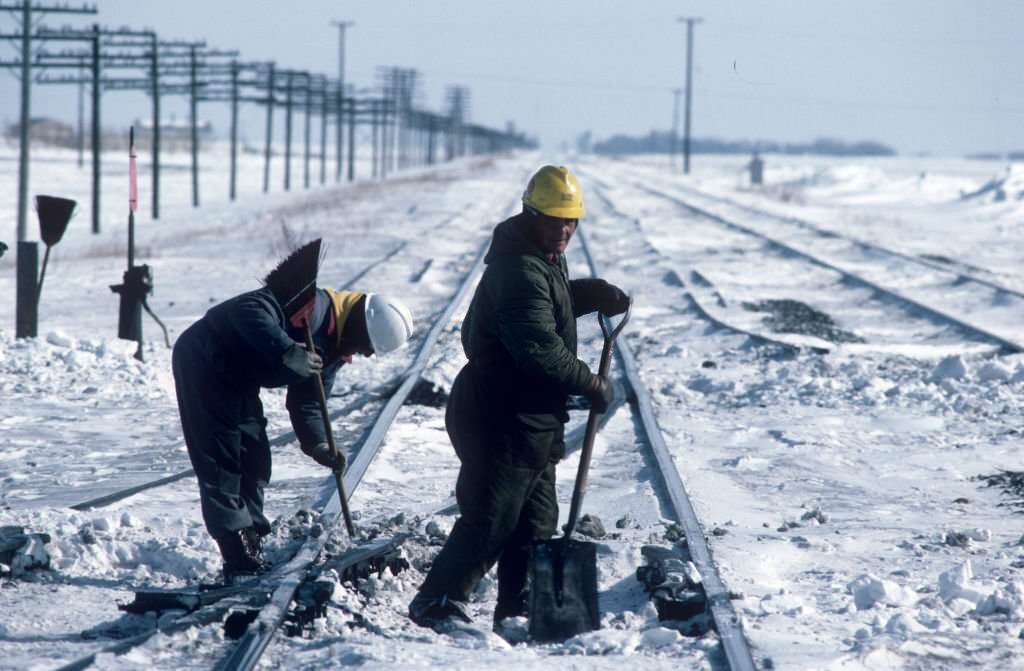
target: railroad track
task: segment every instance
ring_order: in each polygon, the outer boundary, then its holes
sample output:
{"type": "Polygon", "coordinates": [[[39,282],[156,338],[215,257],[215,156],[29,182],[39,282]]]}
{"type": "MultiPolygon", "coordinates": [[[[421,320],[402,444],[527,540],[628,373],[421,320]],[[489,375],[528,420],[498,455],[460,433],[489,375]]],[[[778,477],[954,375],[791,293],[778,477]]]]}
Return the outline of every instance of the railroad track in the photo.
{"type": "MultiPolygon", "coordinates": [[[[812,341],[796,341],[783,339],[775,335],[752,330],[732,322],[713,307],[712,303],[719,303],[723,300],[718,295],[712,300],[705,300],[701,293],[686,280],[683,276],[693,276],[693,271],[687,273],[677,269],[670,269],[667,274],[667,280],[681,287],[691,287],[683,296],[691,307],[706,320],[718,327],[743,335],[760,344],[774,345],[791,353],[803,349],[819,354],[827,353],[830,349],[828,343],[812,341]]],[[[642,238],[643,233],[638,220],[633,219],[619,210],[607,195],[607,187],[602,181],[591,176],[590,178],[596,186],[593,190],[593,195],[608,213],[623,220],[634,221],[634,233],[642,238]]],[[[653,255],[665,256],[646,239],[645,244],[653,255]]]]}
{"type": "MultiPolygon", "coordinates": [[[[739,671],[755,668],[753,657],[705,539],[704,532],[685,490],[678,468],[658,427],[651,399],[640,377],[629,344],[623,339],[618,348],[618,357],[623,373],[621,380],[625,393],[617,395],[616,408],[629,397],[635,412],[628,419],[616,418],[614,409],[605,415],[604,420],[619,421],[618,430],[636,431],[636,441],[647,456],[640,462],[655,468],[640,468],[656,495],[648,516],[669,518],[684,529],[689,552],[700,573],[707,592],[710,611],[730,668],[739,671]]],[[[423,340],[414,361],[391,394],[379,388],[373,391],[387,400],[356,449],[344,478],[348,491],[354,495],[380,453],[385,438],[410,391],[427,367],[438,339],[448,330],[457,310],[473,287],[481,269],[482,249],[478,260],[453,298],[434,321],[433,326],[423,340]]],[[[258,616],[241,639],[217,664],[218,669],[251,669],[257,664],[276,635],[300,581],[322,552],[328,533],[319,537],[306,539],[285,569],[258,616]]],[[[172,622],[160,630],[169,633],[218,620],[213,612],[201,617],[200,611],[177,623],[172,622]]],[[[318,508],[322,520],[327,527],[338,517],[340,506],[334,493],[318,508]]],[[[581,228],[581,251],[593,274],[600,275],[591,243],[581,228]]],[[[121,654],[142,643],[159,630],[155,630],[112,646],[107,651],[121,654]]],[[[567,435],[566,440],[570,453],[578,444],[583,433],[581,425],[567,435]]],[[[95,659],[95,653],[63,668],[86,669],[95,659]]],[[[351,401],[349,405],[373,402],[368,391],[351,401]]],[[[628,454],[632,449],[627,445],[617,450],[628,454]]],[[[605,459],[612,459],[612,447],[608,447],[605,459]]],[[[567,469],[574,469],[576,464],[565,462],[567,469]]],[[[559,481],[572,481],[560,473],[559,481]]],[[[275,440],[282,441],[288,437],[286,433],[275,440]]]]}
{"type": "MultiPolygon", "coordinates": [[[[653,465],[651,478],[662,516],[676,521],[685,532],[687,548],[707,589],[711,613],[730,669],[756,669],[753,655],[731,604],[730,593],[718,569],[693,503],[687,495],[678,460],[678,436],[665,437],[657,426],[657,415],[668,409],[655,407],[638,368],[633,343],[641,338],[632,327],[617,348],[617,358],[634,414],[627,419],[609,412],[604,419],[617,423],[612,428],[616,436],[629,431],[622,424],[635,424],[636,441],[653,465]]],[[[354,495],[377,460],[388,432],[415,382],[426,369],[435,343],[449,329],[461,302],[472,287],[479,270],[479,259],[453,300],[443,308],[408,371],[372,390],[359,393],[336,416],[378,401],[387,400],[372,426],[367,430],[345,476],[347,489],[354,495]]],[[[325,539],[306,539],[256,619],[237,646],[232,646],[217,666],[224,669],[251,669],[258,663],[278,631],[301,577],[323,551],[325,539]]],[[[589,226],[584,225],[580,233],[582,251],[593,275],[602,276],[596,257],[602,246],[616,244],[615,238],[623,234],[600,233],[596,242],[589,239],[589,226]]],[[[792,349],[801,346],[787,340],[728,325],[724,319],[717,324],[772,348],[792,349]]],[[[217,621],[214,613],[169,624],[163,631],[170,632],[217,621]]],[[[644,239],[645,229],[638,225],[632,229],[639,245],[646,245],[648,257],[638,258],[637,263],[650,263],[653,256],[668,257],[644,239]]],[[[683,306],[694,309],[707,319],[713,319],[714,305],[704,305],[693,295],[687,295],[683,306]]],[[[615,207],[614,201],[599,189],[597,195],[605,213],[616,218],[632,220],[615,207]]],[[[339,514],[337,498],[332,496],[319,511],[328,523],[339,514]]],[[[731,227],[735,232],[755,237],[792,255],[799,252],[792,246],[779,247],[752,230],[731,227]]],[[[675,283],[693,285],[692,272],[675,271],[675,280],[662,279],[668,290],[675,283]]],[[[109,649],[120,654],[145,640],[157,630],[140,639],[121,641],[109,649]]],[[[991,335],[956,325],[991,344],[991,335]]],[[[65,668],[86,668],[95,657],[91,656],[65,668]]],[[[273,439],[275,444],[289,443],[291,437],[287,433],[273,439]]],[[[605,447],[604,459],[616,458],[610,445],[605,447]]],[[[842,275],[844,271],[834,266],[817,264],[842,275]]],[[[699,216],[717,216],[686,206],[699,216]]],[[[674,199],[669,195],[650,191],[648,195],[674,199]]],[[[569,445],[578,437],[578,431],[566,437],[569,445]]],[[[594,477],[594,484],[599,487],[601,478],[594,477]]],[[[1005,349],[1008,343],[995,343],[1005,349]]],[[[560,473],[559,480],[570,479],[560,473]]]]}
{"type": "MultiPolygon", "coordinates": [[[[712,617],[731,671],[752,671],[756,668],[752,653],[743,632],[741,621],[732,606],[729,593],[714,561],[701,524],[684,486],[678,467],[658,426],[654,405],[640,375],[636,361],[626,339],[621,339],[616,348],[616,355],[621,364],[630,395],[634,400],[636,413],[649,450],[657,466],[657,473],[667,493],[674,519],[683,529],[689,554],[701,576],[708,600],[708,607],[712,617]]],[[[580,229],[579,237],[592,274],[599,277],[604,275],[588,243],[585,230],[580,229]]]]}
{"type": "MultiPolygon", "coordinates": [[[[868,291],[847,301],[844,309],[860,311],[871,310],[875,315],[861,321],[876,326],[902,323],[911,324],[911,334],[894,334],[880,328],[874,333],[868,332],[865,345],[849,344],[851,348],[899,347],[939,342],[938,353],[958,351],[944,331],[952,328],[961,334],[955,341],[970,341],[972,348],[993,347],[1002,354],[1024,351],[1024,338],[977,322],[974,318],[935,304],[940,296],[957,292],[957,288],[967,281],[960,273],[945,271],[945,280],[935,282],[925,291],[913,271],[892,268],[890,259],[913,258],[888,251],[882,252],[828,232],[799,228],[817,241],[783,239],[748,221],[741,222],[695,204],[672,192],[633,182],[630,187],[643,194],[667,201],[692,215],[687,220],[672,222],[677,226],[686,226],[686,233],[674,237],[685,242],[687,236],[695,236],[694,223],[714,222],[717,226],[739,234],[714,241],[725,253],[709,245],[707,251],[721,258],[736,248],[740,249],[731,268],[723,271],[694,266],[678,274],[687,285],[690,296],[711,320],[739,331],[823,350],[836,346],[819,338],[770,335],[742,324],[744,313],[749,312],[751,303],[747,300],[746,310],[721,310],[730,306],[714,278],[717,270],[728,279],[741,277],[744,272],[757,272],[757,264],[773,257],[786,264],[798,259],[817,268],[813,273],[795,267],[787,274],[779,273],[777,268],[770,268],[768,275],[783,276],[792,283],[773,289],[778,292],[802,292],[811,303],[833,303],[845,292],[858,288],[868,291]],[[893,288],[897,272],[903,275],[903,287],[893,288]],[[832,258],[842,253],[855,254],[839,262],[832,258]],[[885,318],[896,306],[902,311],[902,315],[885,318]],[[890,260],[880,265],[876,259],[883,257],[890,260]],[[831,245],[830,251],[820,250],[823,245],[831,245]],[[924,328],[923,320],[931,323],[932,327],[924,328]],[[762,248],[750,245],[755,239],[762,248]]],[[[607,187],[599,184],[597,191],[615,215],[633,221],[639,235],[650,235],[659,222],[641,222],[616,209],[606,192],[607,187]]],[[[984,295],[972,298],[962,310],[994,303],[997,293],[1015,291],[1004,287],[994,288],[980,280],[972,283],[984,289],[984,295]]],[[[664,251],[667,258],[675,256],[674,251],[664,251]]],[[[741,291],[748,288],[737,282],[741,291]]]]}
{"type": "MultiPolygon", "coordinates": [[[[406,370],[385,383],[359,393],[345,406],[330,413],[332,421],[376,402],[383,402],[382,407],[352,449],[344,481],[350,495],[356,491],[369,466],[377,455],[384,438],[398,411],[415,386],[445,325],[466,294],[475,284],[489,240],[488,238],[477,251],[476,260],[454,296],[434,319],[426,322],[434,324],[422,338],[412,363],[406,370]]],[[[328,537],[327,533],[305,540],[275,579],[276,586],[264,607],[268,614],[258,619],[238,648],[255,661],[280,625],[288,605],[306,570],[319,556],[328,537]]],[[[200,610],[185,617],[164,623],[65,665],[61,669],[83,669],[93,665],[98,654],[109,653],[121,655],[144,643],[156,633],[171,633],[220,620],[228,610],[239,605],[238,600],[227,599],[211,608],[200,610]]],[[[192,476],[195,472],[190,468],[163,477],[102,494],[70,505],[74,510],[86,510],[107,506],[143,492],[166,486],[192,476]]],[[[326,477],[317,489],[328,494],[316,505],[316,514],[325,528],[333,526],[340,512],[340,505],[332,477],[326,477]]],[[[408,245],[404,240],[362,268],[343,284],[342,288],[350,288],[373,269],[387,262],[408,245]]],[[[294,442],[294,431],[287,431],[269,441],[273,447],[294,442]]],[[[447,225],[447,219],[431,227],[432,231],[447,225]]]]}
{"type": "MultiPolygon", "coordinates": [[[[51,499],[51,503],[59,505],[63,503],[73,510],[84,511],[105,507],[140,493],[168,485],[193,476],[195,471],[190,467],[160,477],[125,487],[119,487],[96,494],[97,485],[89,486],[88,498],[83,498],[74,490],[62,493],[59,499],[51,499]]],[[[329,412],[331,420],[346,417],[372,403],[384,401],[395,393],[401,383],[409,374],[408,370],[368,390],[357,393],[332,394],[332,398],[356,396],[341,408],[329,412]]],[[[407,247],[409,241],[405,240],[396,244],[385,253],[369,262],[337,287],[343,290],[352,290],[370,272],[386,263],[407,247]]],[[[294,431],[288,430],[269,440],[271,447],[283,446],[295,441],[294,431]]],[[[431,232],[450,224],[454,217],[447,217],[429,229],[431,232]]],[[[166,451],[173,451],[184,444],[179,442],[169,447],[166,451]]],[[[421,270],[414,279],[418,281],[422,276],[421,270]]]]}
{"type": "Polygon", "coordinates": [[[751,206],[720,196],[708,193],[689,186],[676,184],[673,188],[701,199],[735,209],[762,219],[766,218],[792,225],[824,238],[837,238],[856,246],[911,263],[927,269],[954,276],[956,284],[971,283],[1019,298],[1024,298],[1024,291],[976,274],[982,272],[988,275],[995,275],[988,271],[954,259],[949,259],[944,264],[921,256],[910,254],[849,235],[842,234],[805,219],[777,214],[764,209],[751,206]],[[968,272],[963,268],[971,268],[974,272],[968,272]]]}

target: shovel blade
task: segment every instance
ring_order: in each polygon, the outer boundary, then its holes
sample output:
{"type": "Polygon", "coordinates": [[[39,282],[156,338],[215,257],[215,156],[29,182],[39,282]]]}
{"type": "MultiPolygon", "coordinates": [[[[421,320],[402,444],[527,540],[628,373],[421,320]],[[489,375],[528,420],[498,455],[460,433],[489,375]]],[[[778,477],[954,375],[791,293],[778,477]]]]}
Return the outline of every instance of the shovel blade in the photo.
{"type": "Polygon", "coordinates": [[[534,544],[531,549],[529,572],[528,632],[533,641],[563,641],[578,634],[600,628],[598,601],[596,561],[596,546],[592,543],[572,541],[552,540],[534,544]]]}

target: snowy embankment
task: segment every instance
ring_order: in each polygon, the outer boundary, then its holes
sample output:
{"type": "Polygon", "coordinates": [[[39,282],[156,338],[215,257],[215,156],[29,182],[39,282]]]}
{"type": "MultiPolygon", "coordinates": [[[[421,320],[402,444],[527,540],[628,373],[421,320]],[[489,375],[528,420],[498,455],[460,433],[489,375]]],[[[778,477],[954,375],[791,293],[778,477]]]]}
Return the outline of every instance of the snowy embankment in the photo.
{"type": "MultiPolygon", "coordinates": [[[[781,668],[1024,668],[1024,553],[1019,507],[979,476],[1023,469],[1024,359],[964,353],[943,358],[914,353],[852,352],[788,355],[711,326],[688,306],[685,288],[667,280],[670,260],[652,251],[635,227],[590,199],[585,227],[607,277],[633,292],[638,307],[626,334],[655,402],[661,424],[759,662],[781,668]]],[[[0,668],[48,668],[103,647],[106,634],[130,634],[148,622],[114,610],[135,585],[179,585],[214,576],[220,561],[199,517],[194,481],[187,479],[90,513],[64,507],[98,493],[186,468],[166,350],[152,321],[146,318],[146,363],[132,359],[133,345],[115,339],[117,303],[107,286],[121,280],[125,234],[123,188],[112,177],[101,236],[89,234],[85,206],[52,258],[41,306],[39,340],[13,340],[13,300],[0,309],[0,522],[51,534],[52,568],[0,587],[0,668]]],[[[628,408],[620,409],[599,436],[585,512],[597,513],[613,533],[601,542],[599,561],[604,629],[559,647],[470,643],[419,630],[404,618],[405,607],[453,516],[447,511],[456,465],[437,408],[408,405],[352,503],[362,527],[411,531],[409,571],[338,591],[312,639],[278,638],[267,653],[270,664],[311,669],[353,664],[379,668],[580,667],[722,668],[714,634],[689,639],[659,625],[632,574],[644,542],[666,542],[665,509],[628,408]]],[[[247,167],[249,190],[235,206],[216,199],[199,211],[187,207],[187,173],[167,173],[165,216],[157,223],[139,214],[140,260],[155,267],[156,288],[150,303],[175,336],[211,304],[253,286],[293,237],[325,236],[324,284],[340,284],[386,253],[402,248],[361,280],[360,287],[400,293],[422,323],[437,315],[499,216],[513,203],[538,156],[493,161],[465,161],[387,182],[255,196],[259,163],[247,167]]],[[[816,165],[809,161],[768,157],[768,188],[756,193],[741,185],[736,162],[710,160],[685,184],[836,227],[904,250],[967,261],[1020,284],[1024,249],[1006,242],[1024,227],[1012,170],[1000,201],[993,190],[962,199],[1001,172],[965,162],[816,165]]],[[[319,496],[324,474],[291,446],[276,449],[267,513],[278,522],[269,547],[283,553],[311,522],[295,513],[319,496]]],[[[104,656],[101,668],[207,668],[226,645],[219,626],[176,637],[157,637],[125,657],[104,656]]],[[[344,369],[334,395],[375,387],[405,368],[412,354],[408,351],[344,369]]],[[[628,216],[648,206],[660,221],[641,222],[663,240],[675,230],[680,254],[692,229],[636,192],[611,192],[628,216]]],[[[33,183],[67,185],[45,191],[87,198],[79,176],[57,161],[33,165],[33,183]]],[[[431,368],[431,379],[446,388],[463,360],[453,323],[431,368]]],[[[272,438],[288,430],[282,393],[263,392],[272,438]]],[[[334,424],[343,444],[355,441],[373,407],[334,424]]],[[[645,163],[586,162],[597,176],[659,169],[645,163]]],[[[472,608],[481,626],[488,624],[495,587],[488,578],[472,608]]],[[[747,282],[784,288],[780,268],[762,264],[747,282]]],[[[581,323],[581,355],[593,363],[597,352],[596,327],[581,323]]],[[[14,296],[13,258],[0,258],[0,293],[14,296]]],[[[576,458],[559,466],[560,500],[567,502],[576,458]]],[[[4,162],[0,179],[12,194],[15,163],[4,162]]],[[[576,242],[569,257],[574,274],[585,271],[576,242]]],[[[729,246],[709,229],[701,245],[729,246]]],[[[814,297],[807,275],[801,295],[814,297]]]]}
{"type": "MultiPolygon", "coordinates": [[[[939,357],[913,344],[898,355],[837,346],[829,356],[775,356],[741,338],[715,343],[723,334],[695,320],[686,303],[678,298],[661,303],[662,318],[646,328],[638,321],[629,334],[660,407],[659,421],[677,447],[676,457],[705,524],[728,585],[744,596],[737,603],[753,646],[771,656],[780,668],[866,667],[955,668],[1019,668],[1022,664],[1024,538],[1020,522],[1020,494],[986,486],[1002,470],[1021,471],[1024,454],[1024,357],[965,353],[939,357]]],[[[775,201],[772,194],[736,187],[735,173],[724,168],[683,183],[804,219],[831,222],[872,221],[880,209],[850,205],[859,189],[888,191],[889,207],[917,224],[930,219],[935,235],[919,238],[898,223],[870,231],[874,242],[955,258],[961,250],[998,250],[991,271],[1011,286],[1021,286],[1024,248],[1004,244],[1005,231],[1024,229],[1024,209],[1019,201],[961,201],[959,193],[965,180],[959,175],[931,175],[932,180],[946,185],[945,198],[919,199],[912,190],[900,201],[898,187],[859,184],[861,175],[880,171],[850,166],[834,171],[850,178],[833,182],[834,193],[819,187],[810,206],[775,201]]],[[[619,220],[610,241],[636,235],[638,225],[663,241],[672,237],[676,256],[707,246],[700,263],[715,270],[719,256],[735,249],[730,232],[721,231],[722,244],[701,235],[707,229],[635,192],[619,194],[618,210],[640,217],[636,222],[619,220]]],[[[814,296],[813,273],[796,276],[785,262],[771,266],[752,258],[749,272],[735,277],[735,287],[755,292],[771,286],[786,288],[813,304],[842,305],[833,292],[814,296]]],[[[848,314],[832,313],[841,326],[879,338],[898,334],[903,324],[859,324],[848,314]]],[[[623,172],[641,180],[648,165],[604,165],[612,185],[623,172]]],[[[623,279],[637,271],[623,262],[623,279]]],[[[1020,314],[1005,317],[1020,325],[1020,314]]]]}

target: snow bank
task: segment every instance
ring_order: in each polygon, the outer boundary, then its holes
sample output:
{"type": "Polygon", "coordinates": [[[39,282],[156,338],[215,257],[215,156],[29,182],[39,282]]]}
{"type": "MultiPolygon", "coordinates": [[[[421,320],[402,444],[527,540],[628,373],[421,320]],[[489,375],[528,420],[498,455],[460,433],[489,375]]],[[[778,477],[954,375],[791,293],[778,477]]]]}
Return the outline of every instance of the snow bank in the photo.
{"type": "Polygon", "coordinates": [[[1006,615],[1015,620],[1024,620],[1024,583],[1017,581],[1010,581],[1001,585],[975,585],[972,565],[969,560],[940,574],[938,582],[938,594],[948,604],[956,600],[963,600],[974,606],[973,612],[979,616],[1006,615]]]}
{"type": "Polygon", "coordinates": [[[882,579],[870,574],[863,574],[847,584],[847,588],[853,597],[858,610],[869,609],[880,603],[890,605],[911,605],[916,597],[912,590],[905,589],[892,581],[882,579]]]}
{"type": "Polygon", "coordinates": [[[953,355],[943,358],[933,370],[929,379],[934,382],[939,382],[950,379],[962,379],[966,377],[968,373],[967,367],[962,357],[958,355],[953,355]]]}

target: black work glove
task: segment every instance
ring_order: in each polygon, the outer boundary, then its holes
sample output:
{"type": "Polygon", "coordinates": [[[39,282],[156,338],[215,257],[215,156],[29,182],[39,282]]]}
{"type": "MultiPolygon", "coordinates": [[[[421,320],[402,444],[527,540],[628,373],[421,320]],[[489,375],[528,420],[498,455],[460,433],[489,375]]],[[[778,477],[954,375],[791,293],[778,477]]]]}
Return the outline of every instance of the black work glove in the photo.
{"type": "Polygon", "coordinates": [[[299,377],[305,379],[321,372],[323,367],[323,362],[321,356],[314,351],[310,352],[304,347],[296,343],[291,346],[285,353],[282,358],[282,363],[299,377]]]}
{"type": "Polygon", "coordinates": [[[594,375],[590,387],[584,394],[585,398],[590,402],[591,409],[600,414],[606,413],[614,398],[613,388],[609,382],[599,375],[594,375]]]}
{"type": "Polygon", "coordinates": [[[318,443],[313,445],[301,445],[301,450],[319,464],[336,471],[343,472],[348,462],[339,449],[335,457],[328,443],[318,443]]]}
{"type": "Polygon", "coordinates": [[[602,279],[594,278],[582,278],[571,281],[573,297],[577,313],[581,315],[591,313],[598,310],[604,315],[613,316],[625,312],[629,306],[629,297],[622,290],[602,279]]]}

